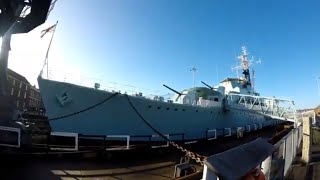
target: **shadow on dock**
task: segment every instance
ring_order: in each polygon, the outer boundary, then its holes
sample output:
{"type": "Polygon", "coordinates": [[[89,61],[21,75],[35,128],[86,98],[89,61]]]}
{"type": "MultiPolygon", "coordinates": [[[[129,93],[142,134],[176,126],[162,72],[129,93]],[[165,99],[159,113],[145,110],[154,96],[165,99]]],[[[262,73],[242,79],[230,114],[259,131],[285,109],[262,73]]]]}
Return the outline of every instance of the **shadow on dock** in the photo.
{"type": "MultiPolygon", "coordinates": [[[[0,170],[1,175],[1,179],[28,179],[32,180],[43,179],[49,180],[64,179],[136,179],[173,179],[174,168],[184,154],[172,148],[162,148],[155,150],[147,150],[120,152],[109,152],[106,156],[102,157],[92,154],[87,154],[80,157],[79,156],[61,155],[58,154],[54,156],[31,156],[25,155],[21,156],[2,154],[0,158],[3,166],[0,170]]],[[[270,127],[268,128],[247,134],[241,139],[237,139],[234,137],[230,137],[226,139],[205,143],[191,144],[186,147],[193,151],[206,156],[212,155],[227,150],[256,139],[260,137],[268,139],[275,135],[276,129],[275,127],[270,127]]],[[[202,167],[200,165],[194,164],[199,171],[202,167]]]]}
{"type": "Polygon", "coordinates": [[[300,147],[300,148],[294,163],[292,164],[292,168],[289,174],[286,178],[288,180],[319,180],[320,178],[320,130],[318,129],[313,129],[313,133],[312,140],[313,144],[311,148],[311,162],[308,164],[303,163],[301,159],[302,155],[302,147],[300,147]]]}

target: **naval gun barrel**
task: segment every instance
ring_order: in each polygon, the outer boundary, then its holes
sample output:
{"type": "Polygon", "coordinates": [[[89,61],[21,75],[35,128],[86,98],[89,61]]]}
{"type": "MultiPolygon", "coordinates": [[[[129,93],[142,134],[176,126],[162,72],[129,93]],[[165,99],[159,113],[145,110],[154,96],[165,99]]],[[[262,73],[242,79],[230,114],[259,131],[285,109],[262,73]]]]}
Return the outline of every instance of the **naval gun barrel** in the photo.
{"type": "Polygon", "coordinates": [[[202,81],[200,82],[209,88],[213,90],[214,88],[202,81]]]}
{"type": "Polygon", "coordinates": [[[183,94],[175,90],[164,84],[162,85],[172,91],[181,96],[182,94],[183,96],[183,94]]]}

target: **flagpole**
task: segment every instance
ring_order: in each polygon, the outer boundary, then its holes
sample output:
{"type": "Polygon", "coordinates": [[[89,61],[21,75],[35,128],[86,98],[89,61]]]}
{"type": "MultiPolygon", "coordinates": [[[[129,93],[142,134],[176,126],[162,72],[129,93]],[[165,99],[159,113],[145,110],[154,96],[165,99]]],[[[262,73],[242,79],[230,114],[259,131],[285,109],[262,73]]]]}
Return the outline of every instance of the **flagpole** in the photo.
{"type": "Polygon", "coordinates": [[[55,25],[54,30],[51,37],[48,48],[46,54],[46,59],[47,71],[47,79],[49,79],[49,75],[48,74],[49,74],[49,70],[48,57],[52,41],[58,24],[58,20],[55,25]]]}

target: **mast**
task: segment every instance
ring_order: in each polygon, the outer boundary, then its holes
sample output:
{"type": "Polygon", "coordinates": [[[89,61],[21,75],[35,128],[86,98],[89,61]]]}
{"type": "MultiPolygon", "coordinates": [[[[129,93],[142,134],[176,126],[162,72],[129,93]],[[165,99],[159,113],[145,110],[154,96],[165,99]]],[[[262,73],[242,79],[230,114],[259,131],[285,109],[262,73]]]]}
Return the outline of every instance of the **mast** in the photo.
{"type": "Polygon", "coordinates": [[[49,65],[48,58],[50,49],[52,42],[56,29],[56,28],[58,24],[58,20],[54,25],[49,27],[49,28],[42,30],[41,33],[42,33],[41,38],[44,37],[45,34],[49,32],[52,32],[51,38],[48,46],[44,62],[43,66],[40,72],[40,75],[38,76],[42,77],[43,73],[43,70],[46,65],[47,67],[47,79],[49,79],[49,65]]]}
{"type": "Polygon", "coordinates": [[[252,89],[254,93],[255,91],[255,72],[253,68],[252,69],[252,79],[251,77],[252,81],[252,89]]]}
{"type": "Polygon", "coordinates": [[[192,71],[193,75],[193,87],[195,87],[195,72],[198,70],[194,67],[191,69],[189,70],[192,71]]]}
{"type": "Polygon", "coordinates": [[[240,65],[233,67],[232,66],[232,70],[237,70],[237,76],[239,79],[238,74],[238,70],[241,69],[243,70],[242,74],[244,75],[244,78],[246,82],[246,84],[251,86],[254,93],[255,91],[255,72],[253,68],[253,64],[256,63],[261,63],[261,59],[257,60],[259,61],[254,61],[254,57],[252,57],[249,61],[248,58],[247,59],[249,53],[247,51],[246,47],[244,46],[241,47],[242,51],[242,55],[241,55],[236,58],[240,59],[241,63],[240,65]],[[250,75],[250,71],[249,69],[251,67],[252,72],[250,75]]]}
{"type": "Polygon", "coordinates": [[[246,80],[246,84],[249,85],[251,85],[250,75],[249,68],[249,63],[247,59],[248,54],[247,51],[246,47],[244,45],[242,48],[242,55],[241,55],[237,58],[241,60],[242,70],[243,70],[242,74],[244,75],[244,79],[246,80]]]}

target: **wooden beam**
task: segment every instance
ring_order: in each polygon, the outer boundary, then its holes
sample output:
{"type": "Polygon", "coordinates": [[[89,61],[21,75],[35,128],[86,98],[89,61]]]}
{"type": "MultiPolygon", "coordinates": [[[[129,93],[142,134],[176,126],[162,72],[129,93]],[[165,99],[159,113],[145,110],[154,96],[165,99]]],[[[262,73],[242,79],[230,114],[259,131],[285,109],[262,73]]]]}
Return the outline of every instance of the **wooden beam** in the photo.
{"type": "Polygon", "coordinates": [[[311,155],[312,151],[311,152],[312,142],[312,129],[311,127],[312,121],[311,117],[304,117],[303,120],[303,139],[302,156],[302,161],[306,163],[306,164],[310,163],[311,159],[311,155]]]}

